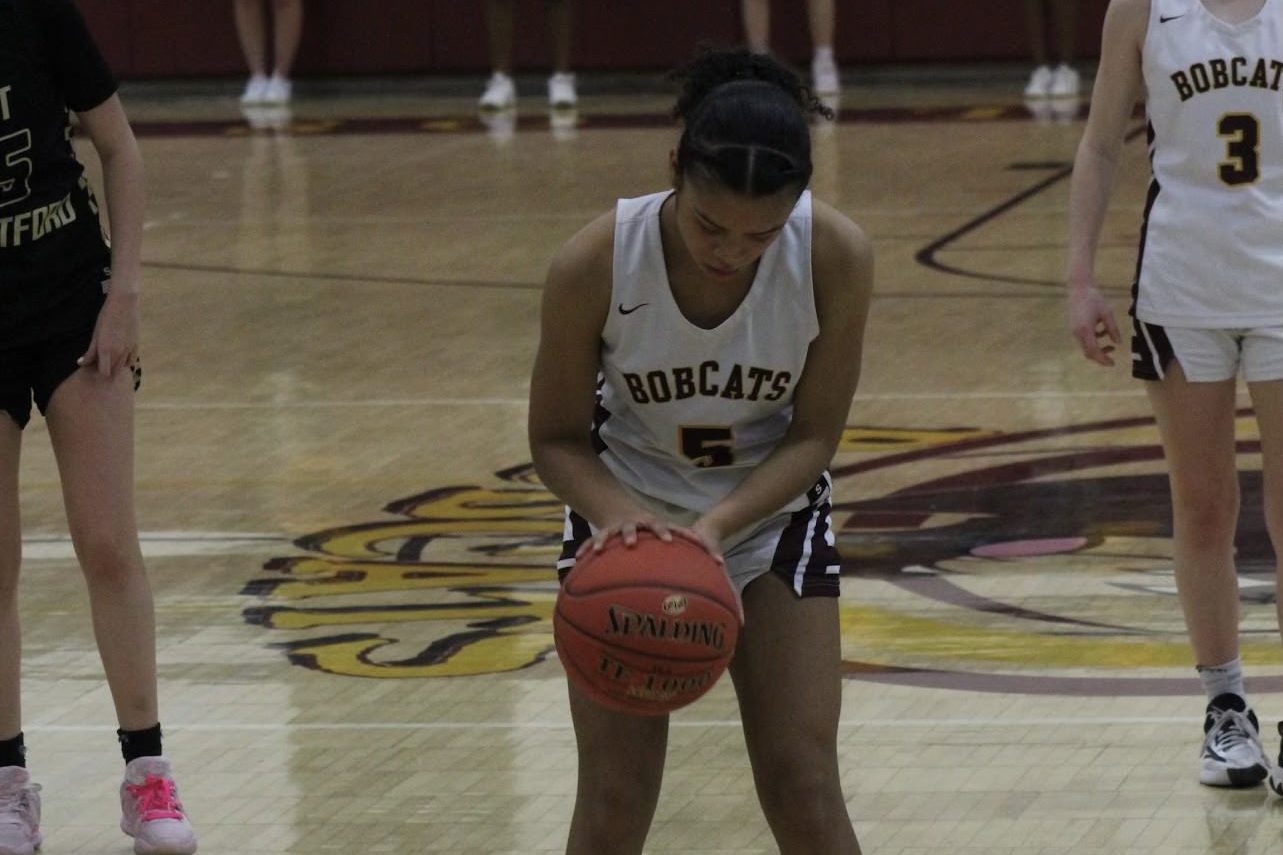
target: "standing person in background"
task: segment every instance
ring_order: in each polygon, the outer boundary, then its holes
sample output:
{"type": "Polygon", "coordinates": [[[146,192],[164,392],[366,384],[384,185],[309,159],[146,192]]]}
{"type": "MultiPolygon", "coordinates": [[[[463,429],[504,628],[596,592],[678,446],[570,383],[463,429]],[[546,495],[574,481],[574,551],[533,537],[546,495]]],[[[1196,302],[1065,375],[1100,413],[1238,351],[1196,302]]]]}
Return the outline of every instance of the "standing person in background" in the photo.
{"type": "Polygon", "coordinates": [[[269,75],[268,34],[268,15],[265,0],[234,0],[235,21],[242,50],[251,74],[241,98],[242,104],[287,104],[292,98],[291,74],[301,37],[303,18],[302,0],[271,0],[272,10],[271,67],[269,75]]]}
{"type": "Polygon", "coordinates": [[[139,297],[144,191],[141,157],[109,71],[72,0],[0,0],[0,173],[0,384],[0,855],[29,855],[41,845],[39,788],[27,773],[20,704],[20,625],[17,593],[21,552],[18,485],[21,442],[34,400],[46,421],[58,465],[70,533],[88,588],[93,627],[119,725],[117,733],[126,765],[121,788],[122,830],[135,838],[135,851],[144,855],[189,855],[197,845],[163,752],[158,710],[153,600],[139,547],[133,490],[135,389],[139,378],[139,297]],[[96,201],[71,145],[70,111],[75,112],[102,165],[111,242],[105,242],[96,201]]]}
{"type": "MultiPolygon", "coordinates": [[[[837,95],[840,90],[840,80],[833,50],[835,27],[835,0],[807,0],[810,29],[814,52],[812,62],[812,89],[818,95],[837,95]]],[[[742,13],[748,46],[753,52],[764,53],[769,52],[770,11],[769,0],[742,0],[742,13]]]]}
{"type": "Polygon", "coordinates": [[[1027,98],[1071,98],[1078,95],[1080,86],[1079,74],[1072,66],[1075,50],[1075,0],[1025,0],[1031,54],[1036,66],[1028,82],[1024,93],[1027,98]],[[1055,39],[1054,47],[1049,43],[1048,34],[1049,19],[1055,39]],[[1058,63],[1052,67],[1053,59],[1058,63]]]}
{"type": "Polygon", "coordinates": [[[1138,94],[1145,98],[1152,177],[1141,228],[1140,250],[1132,292],[1131,372],[1144,383],[1160,433],[1170,479],[1175,580],[1198,676],[1207,697],[1199,781],[1212,786],[1252,786],[1268,777],[1275,792],[1283,791],[1283,781],[1261,746],[1258,721],[1247,700],[1239,642],[1239,588],[1234,545],[1240,498],[1235,436],[1238,374],[1244,375],[1260,436],[1266,526],[1278,561],[1283,552],[1283,304],[1283,241],[1283,103],[1269,85],[1283,57],[1283,0],[1112,0],[1105,18],[1101,57],[1084,134],[1077,152],[1071,183],[1068,280],[1070,328],[1086,358],[1108,366],[1121,333],[1094,273],[1098,243],[1120,154],[1138,94]]]}
{"type": "MultiPolygon", "coordinates": [[[[516,0],[487,0],[487,18],[491,64],[493,71],[478,105],[485,110],[500,110],[512,108],[516,103],[516,89],[513,77],[513,49],[516,0]]],[[[577,97],[575,76],[570,69],[570,59],[573,25],[573,0],[547,0],[549,29],[553,45],[553,73],[548,80],[548,101],[552,108],[570,108],[577,105],[577,97]]]]}

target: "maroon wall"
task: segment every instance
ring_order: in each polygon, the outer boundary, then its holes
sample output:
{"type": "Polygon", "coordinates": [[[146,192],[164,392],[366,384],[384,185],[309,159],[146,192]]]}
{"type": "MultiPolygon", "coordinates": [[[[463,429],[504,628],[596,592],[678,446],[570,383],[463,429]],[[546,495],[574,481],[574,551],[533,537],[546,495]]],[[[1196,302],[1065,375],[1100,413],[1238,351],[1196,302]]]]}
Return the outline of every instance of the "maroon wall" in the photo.
{"type": "MultiPolygon", "coordinates": [[[[306,19],[298,75],[458,72],[484,72],[487,68],[483,0],[305,0],[306,19]]],[[[837,0],[837,53],[841,64],[1022,59],[1028,55],[1021,0],[837,0]]],[[[232,18],[232,0],[78,0],[116,73],[131,78],[241,74],[243,67],[232,18]]],[[[578,0],[574,67],[584,70],[668,68],[687,58],[700,41],[728,44],[740,41],[739,0],[578,0]]],[[[549,63],[543,0],[517,0],[517,66],[543,70],[549,63]]],[[[774,0],[773,47],[786,58],[803,62],[810,54],[805,14],[783,10],[804,8],[803,0],[774,0]]],[[[1096,55],[1106,0],[1079,0],[1079,43],[1083,56],[1096,55]]]]}

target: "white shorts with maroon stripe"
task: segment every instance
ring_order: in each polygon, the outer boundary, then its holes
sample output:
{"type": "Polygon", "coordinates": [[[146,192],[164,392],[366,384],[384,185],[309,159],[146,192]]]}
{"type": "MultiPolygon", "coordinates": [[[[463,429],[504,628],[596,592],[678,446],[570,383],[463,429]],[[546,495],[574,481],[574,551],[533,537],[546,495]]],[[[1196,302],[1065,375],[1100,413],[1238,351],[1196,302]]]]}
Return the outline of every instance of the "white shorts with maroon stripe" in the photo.
{"type": "MultiPolygon", "coordinates": [[[[781,577],[799,597],[816,596],[835,596],[839,594],[840,560],[830,522],[831,506],[831,479],[826,471],[808,493],[809,504],[799,511],[773,516],[745,532],[732,537],[724,545],[724,558],[733,583],[741,595],[750,582],[769,572],[781,577]]],[[[557,564],[559,577],[563,578],[574,567],[576,550],[596,531],[585,519],[567,506],[562,551],[557,564]]],[[[695,512],[663,504],[633,492],[633,499],[660,518],[679,526],[690,526],[698,516],[695,512]]]]}
{"type": "Polygon", "coordinates": [[[1233,379],[1241,372],[1247,382],[1262,382],[1283,379],[1283,328],[1273,327],[1229,329],[1207,329],[1164,326],[1135,320],[1133,339],[1133,377],[1149,380],[1162,380],[1172,360],[1178,362],[1187,380],[1193,382],[1215,382],[1233,379]]]}

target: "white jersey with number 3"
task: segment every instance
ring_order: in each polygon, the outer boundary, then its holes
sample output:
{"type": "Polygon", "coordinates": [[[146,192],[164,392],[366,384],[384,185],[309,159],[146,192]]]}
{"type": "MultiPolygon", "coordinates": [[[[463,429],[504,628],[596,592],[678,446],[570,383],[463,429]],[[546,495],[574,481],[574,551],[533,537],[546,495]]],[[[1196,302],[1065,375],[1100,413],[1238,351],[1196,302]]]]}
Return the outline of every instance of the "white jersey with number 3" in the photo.
{"type": "MultiPolygon", "coordinates": [[[[609,317],[603,329],[600,384],[593,437],[602,460],[622,483],[646,497],[696,512],[706,510],[730,492],[783,438],[791,420],[793,396],[811,343],[819,331],[811,273],[811,196],[804,191],[781,232],[763,253],[750,290],[733,314],[712,330],[695,326],[681,313],[669,286],[660,227],[660,211],[670,192],[619,201],[616,210],[612,293],[609,317]]],[[[781,510],[798,510],[807,504],[803,495],[781,510]]]]}
{"type": "Polygon", "coordinates": [[[1266,0],[1257,16],[1235,25],[1216,18],[1199,0],[1153,0],[1142,57],[1153,177],[1147,201],[1137,274],[1136,315],[1143,321],[1167,326],[1213,328],[1283,326],[1283,0],[1266,0]]]}

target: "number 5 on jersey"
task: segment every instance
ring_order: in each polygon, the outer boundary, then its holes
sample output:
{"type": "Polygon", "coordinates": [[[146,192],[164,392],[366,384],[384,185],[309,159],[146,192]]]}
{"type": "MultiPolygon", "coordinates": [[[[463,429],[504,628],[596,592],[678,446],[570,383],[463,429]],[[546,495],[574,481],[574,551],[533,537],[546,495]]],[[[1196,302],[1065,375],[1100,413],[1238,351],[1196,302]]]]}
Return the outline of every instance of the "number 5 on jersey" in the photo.
{"type": "Polygon", "coordinates": [[[734,464],[734,436],[732,428],[728,426],[682,426],[679,430],[679,437],[682,453],[698,467],[707,468],[729,466],[734,464]]]}

